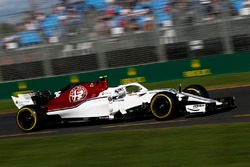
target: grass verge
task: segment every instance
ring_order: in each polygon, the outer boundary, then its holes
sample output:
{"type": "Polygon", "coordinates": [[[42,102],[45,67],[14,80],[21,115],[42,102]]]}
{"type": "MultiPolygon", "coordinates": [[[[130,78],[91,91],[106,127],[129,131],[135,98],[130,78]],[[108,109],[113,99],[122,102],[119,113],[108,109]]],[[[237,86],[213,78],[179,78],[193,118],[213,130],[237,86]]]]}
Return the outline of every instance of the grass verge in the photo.
{"type": "MultiPolygon", "coordinates": [[[[179,84],[181,83],[183,87],[184,87],[191,84],[200,84],[208,88],[226,87],[229,86],[236,86],[250,84],[250,72],[246,72],[244,73],[236,73],[217,75],[200,77],[188,78],[176,80],[173,80],[158,82],[144,84],[147,88],[151,89],[169,87],[178,88],[179,84]]],[[[0,100],[0,113],[11,112],[16,111],[16,108],[11,100],[0,100]]]]}
{"type": "Polygon", "coordinates": [[[17,110],[16,106],[14,104],[11,99],[7,99],[5,100],[0,100],[0,115],[2,113],[13,112],[17,110]]]}
{"type": "Polygon", "coordinates": [[[245,72],[243,73],[235,73],[216,75],[209,76],[197,77],[189,78],[174,80],[165,81],[152,83],[145,84],[145,86],[151,89],[159,88],[170,87],[177,88],[179,85],[181,83],[183,87],[187,86],[191,84],[200,84],[208,88],[213,89],[211,88],[226,87],[235,86],[246,85],[250,85],[250,72],[245,72]]]}
{"type": "Polygon", "coordinates": [[[1,167],[27,167],[31,166],[42,167],[58,166],[63,167],[73,166],[110,167],[125,166],[134,167],[162,167],[166,166],[177,167],[249,167],[250,165],[250,144],[249,140],[250,136],[250,123],[235,123],[231,124],[209,125],[196,126],[155,129],[127,131],[117,131],[93,134],[75,134],[58,136],[38,137],[33,138],[5,139],[1,140],[0,145],[0,161],[1,167]]]}

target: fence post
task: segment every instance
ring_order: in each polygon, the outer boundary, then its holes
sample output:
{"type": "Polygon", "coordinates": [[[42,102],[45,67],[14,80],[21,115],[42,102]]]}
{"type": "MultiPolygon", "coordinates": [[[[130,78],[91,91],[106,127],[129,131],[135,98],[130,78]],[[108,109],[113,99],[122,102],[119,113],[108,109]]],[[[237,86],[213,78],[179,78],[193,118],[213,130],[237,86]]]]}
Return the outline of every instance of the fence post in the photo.
{"type": "MultiPolygon", "coordinates": [[[[229,24],[228,24],[230,20],[229,18],[229,14],[227,8],[223,8],[222,12],[222,16],[221,27],[220,25],[221,29],[221,34],[223,41],[223,43],[224,53],[228,54],[232,54],[234,51],[232,44],[231,38],[230,35],[230,29],[229,24]]],[[[223,6],[227,6],[229,5],[228,2],[225,1],[223,5],[223,6]]]]}
{"type": "Polygon", "coordinates": [[[160,27],[156,24],[153,33],[154,37],[157,50],[158,61],[163,62],[163,61],[167,61],[167,57],[168,57],[166,54],[165,48],[165,44],[166,43],[162,42],[161,37],[162,39],[160,27]]]}
{"type": "Polygon", "coordinates": [[[104,41],[103,40],[105,39],[99,38],[96,41],[96,45],[95,49],[96,47],[97,61],[98,67],[101,71],[101,69],[105,69],[108,68],[107,59],[105,52],[105,49],[103,43],[104,41]]]}
{"type": "Polygon", "coordinates": [[[44,72],[45,76],[51,76],[53,74],[52,69],[51,60],[48,53],[48,47],[46,48],[47,47],[43,47],[43,58],[42,65],[43,63],[44,72]]]}

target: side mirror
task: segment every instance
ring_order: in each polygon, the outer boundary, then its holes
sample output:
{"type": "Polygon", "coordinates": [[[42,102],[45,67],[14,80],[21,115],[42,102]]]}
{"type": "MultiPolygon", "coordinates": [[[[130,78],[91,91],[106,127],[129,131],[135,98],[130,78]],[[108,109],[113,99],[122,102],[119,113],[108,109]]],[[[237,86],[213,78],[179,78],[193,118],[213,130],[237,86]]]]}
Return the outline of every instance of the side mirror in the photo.
{"type": "Polygon", "coordinates": [[[183,92],[182,91],[182,86],[183,85],[179,84],[179,93],[183,92]]]}

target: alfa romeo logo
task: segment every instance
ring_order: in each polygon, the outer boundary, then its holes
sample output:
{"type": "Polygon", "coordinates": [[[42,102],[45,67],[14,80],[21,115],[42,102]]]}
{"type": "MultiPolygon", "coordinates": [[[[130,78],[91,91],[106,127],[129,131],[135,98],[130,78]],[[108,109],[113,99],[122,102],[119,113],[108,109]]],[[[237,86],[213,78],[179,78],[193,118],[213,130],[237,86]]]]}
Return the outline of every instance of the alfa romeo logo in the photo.
{"type": "Polygon", "coordinates": [[[88,93],[85,87],[83,86],[77,86],[75,87],[70,91],[69,96],[69,102],[73,103],[74,102],[82,101],[86,98],[88,93]]]}

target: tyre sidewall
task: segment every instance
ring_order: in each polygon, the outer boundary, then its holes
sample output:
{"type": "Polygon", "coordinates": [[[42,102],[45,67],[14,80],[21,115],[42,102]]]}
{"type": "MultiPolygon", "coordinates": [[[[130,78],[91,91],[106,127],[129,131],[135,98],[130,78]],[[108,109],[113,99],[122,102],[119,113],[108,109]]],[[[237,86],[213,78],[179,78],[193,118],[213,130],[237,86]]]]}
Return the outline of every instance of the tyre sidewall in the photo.
{"type": "Polygon", "coordinates": [[[166,120],[172,118],[176,114],[178,106],[178,101],[177,97],[173,94],[169,92],[162,92],[155,94],[152,98],[150,104],[150,109],[154,118],[158,120],[166,120]],[[161,116],[160,116],[154,111],[153,106],[154,103],[156,99],[157,98],[159,97],[165,97],[168,101],[170,105],[170,106],[168,110],[165,115],[161,116]]]}
{"type": "Polygon", "coordinates": [[[44,124],[46,120],[46,116],[45,112],[42,111],[40,107],[34,106],[25,106],[18,110],[17,114],[16,115],[16,123],[17,125],[22,131],[27,132],[31,132],[37,130],[39,130],[44,124]],[[34,122],[31,127],[27,128],[23,127],[19,120],[19,117],[22,112],[26,110],[27,111],[28,111],[28,113],[29,111],[32,116],[34,120],[34,122]]]}
{"type": "Polygon", "coordinates": [[[200,85],[191,85],[187,87],[183,90],[183,92],[199,96],[207,98],[209,98],[209,95],[207,89],[200,85]]]}

